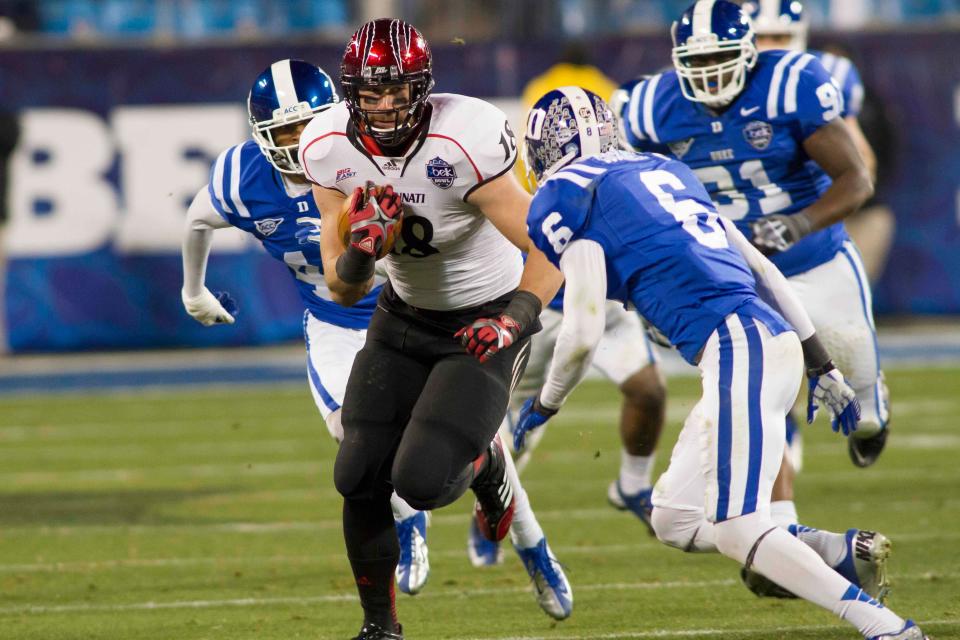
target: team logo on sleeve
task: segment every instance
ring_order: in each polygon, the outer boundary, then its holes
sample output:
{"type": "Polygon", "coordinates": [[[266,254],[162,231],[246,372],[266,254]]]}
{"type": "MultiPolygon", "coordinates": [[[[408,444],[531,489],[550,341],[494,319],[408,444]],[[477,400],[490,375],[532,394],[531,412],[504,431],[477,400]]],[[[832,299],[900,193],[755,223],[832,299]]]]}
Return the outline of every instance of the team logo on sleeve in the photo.
{"type": "Polygon", "coordinates": [[[342,168],[337,170],[335,181],[337,183],[352,177],[356,175],[356,173],[353,169],[348,167],[349,168],[342,168]]]}
{"type": "Polygon", "coordinates": [[[668,146],[671,152],[675,155],[677,159],[682,159],[690,149],[694,141],[693,137],[684,140],[668,143],[668,146]]]}
{"type": "Polygon", "coordinates": [[[265,219],[255,221],[255,227],[260,234],[265,237],[272,235],[277,230],[284,219],[282,218],[267,218],[265,219]]]}
{"type": "Polygon", "coordinates": [[[756,149],[761,151],[766,149],[771,143],[773,136],[773,128],[769,123],[762,121],[752,121],[744,127],[743,134],[746,141],[756,149]]]}
{"type": "Polygon", "coordinates": [[[436,186],[442,189],[446,189],[452,186],[457,177],[454,166],[439,157],[437,157],[428,161],[426,165],[426,175],[436,186]]]}

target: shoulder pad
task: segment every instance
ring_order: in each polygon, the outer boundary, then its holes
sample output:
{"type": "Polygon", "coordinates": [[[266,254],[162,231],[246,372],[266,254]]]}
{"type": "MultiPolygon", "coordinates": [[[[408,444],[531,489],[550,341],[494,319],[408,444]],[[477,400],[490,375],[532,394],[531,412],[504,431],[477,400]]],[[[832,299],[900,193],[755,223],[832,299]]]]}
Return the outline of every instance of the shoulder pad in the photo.
{"type": "Polygon", "coordinates": [[[497,107],[483,100],[455,94],[437,94],[430,99],[435,111],[431,117],[429,135],[450,138],[462,149],[465,161],[470,165],[470,170],[476,175],[477,183],[466,194],[478,186],[509,171],[517,160],[517,145],[515,136],[503,111],[497,107]]]}
{"type": "Polygon", "coordinates": [[[346,138],[346,127],[349,121],[349,112],[345,103],[341,102],[321,112],[312,118],[301,134],[298,154],[300,163],[309,181],[331,189],[335,183],[335,171],[330,171],[334,158],[330,157],[330,153],[339,137],[346,138]]]}
{"type": "Polygon", "coordinates": [[[262,177],[262,173],[265,169],[270,170],[270,165],[254,141],[249,140],[245,143],[228,148],[219,155],[212,165],[208,188],[213,206],[222,215],[226,217],[233,215],[243,218],[250,218],[249,202],[250,186],[262,177]]]}

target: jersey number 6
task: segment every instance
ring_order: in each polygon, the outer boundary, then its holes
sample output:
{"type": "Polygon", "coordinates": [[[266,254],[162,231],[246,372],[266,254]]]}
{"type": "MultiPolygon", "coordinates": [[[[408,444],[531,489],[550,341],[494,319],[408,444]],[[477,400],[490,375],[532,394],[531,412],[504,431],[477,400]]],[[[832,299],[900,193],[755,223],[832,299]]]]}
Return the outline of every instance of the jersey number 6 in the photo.
{"type": "Polygon", "coordinates": [[[690,198],[676,199],[673,194],[666,191],[663,187],[669,187],[675,191],[682,191],[687,188],[683,181],[673,173],[662,169],[640,173],[640,178],[646,188],[657,200],[662,208],[679,222],[684,230],[695,238],[698,243],[710,248],[719,249],[728,247],[726,235],[719,224],[716,213],[711,211],[695,200],[690,198]]]}

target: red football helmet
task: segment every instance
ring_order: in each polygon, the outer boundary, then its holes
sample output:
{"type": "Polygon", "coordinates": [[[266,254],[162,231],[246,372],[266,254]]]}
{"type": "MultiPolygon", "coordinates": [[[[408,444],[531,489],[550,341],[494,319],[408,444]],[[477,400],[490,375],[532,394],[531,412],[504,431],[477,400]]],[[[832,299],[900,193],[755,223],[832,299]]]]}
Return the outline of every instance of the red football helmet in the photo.
{"type": "Polygon", "coordinates": [[[347,45],[341,65],[341,83],[346,102],[354,122],[360,129],[386,147],[395,147],[405,142],[423,117],[427,99],[434,85],[432,74],[432,58],[429,45],[417,29],[401,20],[381,18],[366,23],[356,31],[347,45]],[[365,110],[360,108],[360,90],[402,84],[409,86],[409,102],[391,109],[365,110]],[[389,115],[393,117],[393,127],[385,126],[384,118],[376,117],[376,124],[369,119],[371,115],[378,116],[389,115]]]}

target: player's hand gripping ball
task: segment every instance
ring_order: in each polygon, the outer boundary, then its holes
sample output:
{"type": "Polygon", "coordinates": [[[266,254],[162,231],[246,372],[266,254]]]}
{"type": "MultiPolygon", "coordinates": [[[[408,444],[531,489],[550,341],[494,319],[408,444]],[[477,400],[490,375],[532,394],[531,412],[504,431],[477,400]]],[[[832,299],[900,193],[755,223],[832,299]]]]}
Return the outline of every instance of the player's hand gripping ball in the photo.
{"type": "Polygon", "coordinates": [[[338,221],[338,231],[345,247],[353,246],[364,253],[379,259],[390,253],[400,232],[402,222],[403,212],[400,195],[389,185],[382,188],[368,182],[366,189],[357,187],[346,200],[338,221]]]}

